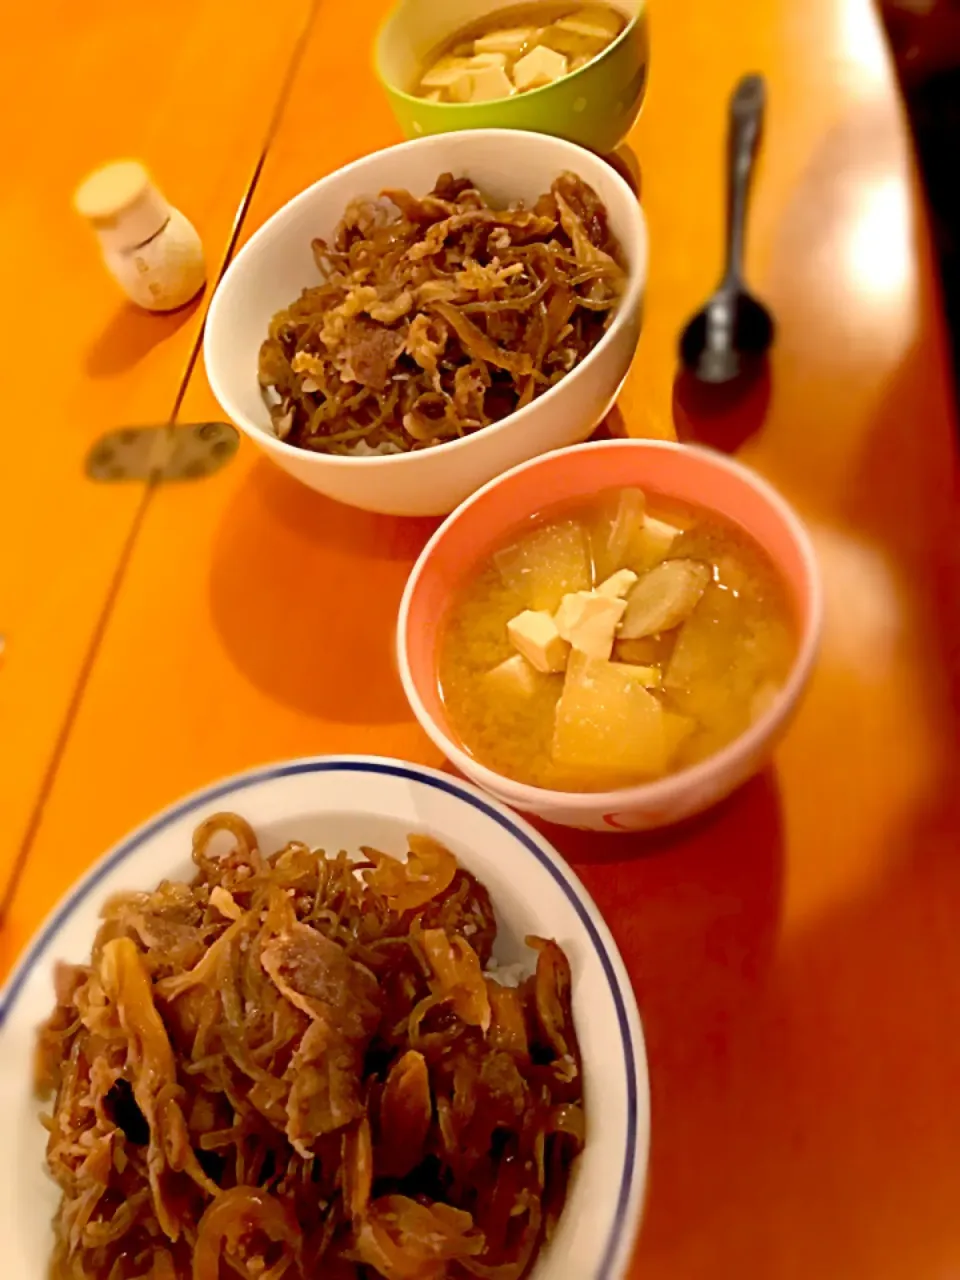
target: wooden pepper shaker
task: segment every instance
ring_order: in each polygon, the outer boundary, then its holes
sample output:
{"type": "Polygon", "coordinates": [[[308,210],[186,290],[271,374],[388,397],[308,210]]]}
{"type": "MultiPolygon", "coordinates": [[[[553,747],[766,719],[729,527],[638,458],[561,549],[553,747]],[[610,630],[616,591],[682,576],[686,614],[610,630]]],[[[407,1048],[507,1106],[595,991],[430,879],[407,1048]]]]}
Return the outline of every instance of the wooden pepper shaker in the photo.
{"type": "Polygon", "coordinates": [[[107,268],[130,299],[150,311],[171,311],[189,302],[204,286],[206,271],[202,243],[192,224],[177,210],[169,205],[152,181],[147,169],[139,162],[130,160],[111,163],[91,173],[74,192],[74,207],[96,232],[107,268]]]}

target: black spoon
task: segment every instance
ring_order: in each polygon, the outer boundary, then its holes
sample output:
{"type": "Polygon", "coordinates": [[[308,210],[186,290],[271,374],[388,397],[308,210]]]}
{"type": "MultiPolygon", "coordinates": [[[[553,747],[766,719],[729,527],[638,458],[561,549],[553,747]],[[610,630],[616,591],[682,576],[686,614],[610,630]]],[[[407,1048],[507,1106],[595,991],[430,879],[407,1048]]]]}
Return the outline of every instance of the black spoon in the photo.
{"type": "Polygon", "coordinates": [[[727,255],[725,271],[719,287],[702,310],[688,323],[679,342],[682,363],[701,381],[713,384],[726,383],[746,372],[757,363],[773,342],[774,326],[770,312],[746,289],[742,276],[745,213],[753,162],[762,123],[765,100],[765,83],[760,75],[748,75],[741,80],[731,98],[728,152],[728,184],[727,255]]]}

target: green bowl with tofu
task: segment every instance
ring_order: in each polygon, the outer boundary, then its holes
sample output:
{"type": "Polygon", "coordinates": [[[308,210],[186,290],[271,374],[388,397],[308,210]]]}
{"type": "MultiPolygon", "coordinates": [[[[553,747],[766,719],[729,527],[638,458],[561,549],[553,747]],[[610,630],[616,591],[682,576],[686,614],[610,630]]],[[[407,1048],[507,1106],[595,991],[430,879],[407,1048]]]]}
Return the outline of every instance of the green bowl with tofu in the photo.
{"type": "Polygon", "coordinates": [[[615,150],[626,137],[640,113],[647,79],[648,43],[645,0],[614,0],[610,4],[540,3],[508,6],[489,0],[454,0],[444,5],[432,0],[401,0],[382,26],[375,44],[375,68],[401,129],[408,138],[467,129],[512,128],[557,135],[605,155],[615,150]]]}
{"type": "Polygon", "coordinates": [[[401,603],[397,636],[398,664],[406,696],[422,728],[462,773],[507,804],[548,821],[594,830],[642,830],[683,820],[717,803],[763,766],[794,714],[811,674],[822,624],[822,587],[810,539],[791,507],[761,477],[721,453],[661,441],[615,440],[564,448],[515,468],[491,482],[460,506],[431,538],[412,571],[401,603]]]}

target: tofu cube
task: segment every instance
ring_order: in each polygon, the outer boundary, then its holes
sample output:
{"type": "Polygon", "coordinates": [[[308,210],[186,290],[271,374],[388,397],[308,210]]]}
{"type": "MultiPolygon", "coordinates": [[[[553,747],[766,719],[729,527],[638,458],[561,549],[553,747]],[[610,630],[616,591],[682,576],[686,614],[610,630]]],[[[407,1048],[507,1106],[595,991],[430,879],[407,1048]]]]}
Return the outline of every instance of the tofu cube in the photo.
{"type": "Polygon", "coordinates": [[[584,34],[565,29],[558,23],[554,23],[545,29],[540,39],[540,44],[566,56],[569,61],[582,57],[591,60],[601,53],[608,43],[606,39],[585,36],[584,34]]]}
{"type": "Polygon", "coordinates": [[[711,578],[710,566],[698,561],[678,559],[663,562],[641,578],[629,595],[619,635],[624,639],[636,639],[670,630],[686,620],[699,602],[711,578]]]}
{"type": "Polygon", "coordinates": [[[442,101],[442,95],[440,89],[434,89],[423,95],[423,100],[429,102],[436,103],[442,101]]]}
{"type": "Polygon", "coordinates": [[[491,32],[477,38],[474,42],[475,53],[500,53],[512,57],[518,57],[524,50],[539,34],[540,29],[536,27],[516,27],[491,32]]]}
{"type": "Polygon", "coordinates": [[[456,100],[460,102],[480,102],[508,97],[515,93],[515,88],[502,65],[479,67],[469,72],[469,86],[461,86],[460,81],[449,90],[456,100]],[[459,96],[465,92],[465,96],[459,96]]]}
{"type": "Polygon", "coordinates": [[[541,45],[536,47],[517,61],[513,69],[514,82],[518,90],[524,91],[550,84],[566,74],[568,67],[568,60],[566,55],[541,45]]]}
{"type": "Polygon", "coordinates": [[[680,528],[647,515],[637,538],[635,549],[635,557],[638,568],[650,569],[661,562],[670,551],[675,541],[684,531],[680,528]]]}
{"type": "Polygon", "coordinates": [[[573,653],[569,662],[562,695],[557,706],[552,752],[555,763],[577,769],[654,777],[665,774],[679,745],[693,723],[671,713],[645,688],[643,669],[573,653]]]}
{"type": "Polygon", "coordinates": [[[614,573],[598,586],[595,590],[602,595],[623,598],[627,596],[637,581],[638,575],[629,569],[623,569],[614,573]]]}
{"type": "Polygon", "coordinates": [[[555,616],[555,621],[559,634],[576,650],[596,658],[610,658],[616,630],[626,608],[626,601],[618,597],[591,591],[565,594],[555,616]]]}
{"type": "Polygon", "coordinates": [[[559,20],[554,24],[557,28],[578,35],[607,42],[612,41],[620,32],[625,24],[622,16],[609,9],[591,6],[580,10],[573,14],[559,20]]]}
{"type": "Polygon", "coordinates": [[[553,617],[545,611],[525,610],[507,623],[508,636],[515,649],[527,659],[536,670],[544,673],[564,671],[571,647],[560,635],[553,617]]]}
{"type": "Polygon", "coordinates": [[[518,652],[489,671],[483,678],[484,686],[490,694],[515,702],[527,701],[533,698],[545,677],[533,667],[524,655],[518,652]]]}
{"type": "Polygon", "coordinates": [[[489,52],[482,52],[471,55],[468,60],[471,69],[481,69],[487,67],[506,67],[507,63],[507,58],[506,54],[502,52],[491,51],[489,52]]]}
{"type": "Polygon", "coordinates": [[[469,58],[446,56],[441,59],[422,76],[420,83],[421,87],[428,90],[435,89],[449,89],[462,78],[465,72],[469,71],[469,58]]]}
{"type": "Polygon", "coordinates": [[[470,101],[473,90],[473,72],[468,68],[463,68],[455,80],[448,83],[447,90],[448,100],[452,102],[465,103],[470,101]]]}

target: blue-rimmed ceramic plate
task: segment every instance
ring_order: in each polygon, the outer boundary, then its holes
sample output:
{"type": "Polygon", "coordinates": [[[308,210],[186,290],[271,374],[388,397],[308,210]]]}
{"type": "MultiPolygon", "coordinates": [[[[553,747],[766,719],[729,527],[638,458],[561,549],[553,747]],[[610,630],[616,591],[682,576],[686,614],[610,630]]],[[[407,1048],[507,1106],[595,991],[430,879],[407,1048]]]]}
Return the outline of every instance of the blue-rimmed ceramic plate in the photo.
{"type": "Polygon", "coordinates": [[[617,1280],[626,1275],[639,1223],[648,1160],[649,1096],[644,1043],[636,1004],[621,958],[600,915],[582,885],[551,846],[518,817],[468,785],[420,766],[368,757],[320,757],[264,767],[210,786],[160,814],[111,851],[71,892],[46,923],[0,997],[0,1141],[5,1157],[0,1175],[0,1238],[4,1243],[4,1274],[15,1280],[33,1280],[46,1274],[57,1196],[43,1169],[45,1140],[31,1086],[35,1029],[53,1007],[53,966],[57,959],[78,962],[88,958],[102,902],[118,891],[150,888],[164,878],[190,878],[191,833],[200,820],[217,810],[234,809],[251,822],[268,852],[294,837],[317,846],[353,849],[364,843],[402,854],[408,831],[428,832],[448,845],[489,890],[501,920],[496,960],[508,964],[526,958],[523,936],[533,933],[555,938],[564,947],[573,969],[574,1009],[582,1050],[589,1135],[558,1231],[532,1273],[533,1280],[617,1280]]]}

